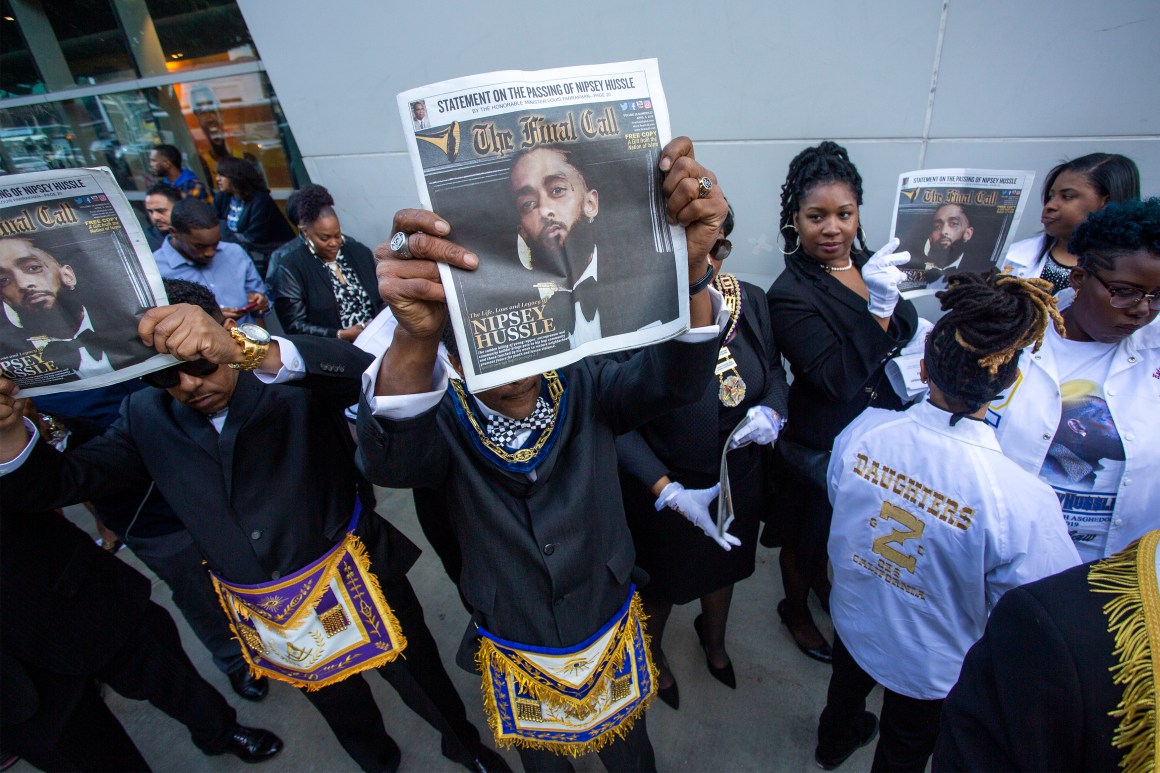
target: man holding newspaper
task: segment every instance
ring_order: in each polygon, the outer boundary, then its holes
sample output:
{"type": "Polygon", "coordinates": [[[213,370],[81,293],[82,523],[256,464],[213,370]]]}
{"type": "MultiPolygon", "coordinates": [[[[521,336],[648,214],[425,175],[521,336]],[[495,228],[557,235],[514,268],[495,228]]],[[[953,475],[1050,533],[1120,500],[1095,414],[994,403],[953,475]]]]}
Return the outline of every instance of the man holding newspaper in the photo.
{"type": "Polygon", "coordinates": [[[448,314],[437,262],[462,270],[476,270],[480,259],[449,239],[453,226],[432,212],[405,209],[395,215],[396,240],[378,249],[379,290],[400,323],[391,347],[365,372],[359,418],[361,466],[376,484],[398,487],[423,486],[443,491],[453,507],[464,559],[460,588],[475,611],[458,658],[462,666],[478,665],[484,676],[486,714],[499,743],[517,746],[527,770],[570,770],[566,756],[598,751],[609,770],[656,770],[643,713],[656,690],[632,575],[634,552],[618,488],[614,435],[699,397],[711,376],[717,352],[719,297],[705,291],[713,274],[706,257],[728,209],[711,173],[695,160],[691,140],[678,137],[659,156],[668,218],[686,227],[691,330],[679,338],[644,350],[626,363],[589,360],[472,395],[436,359],[448,314]]]}

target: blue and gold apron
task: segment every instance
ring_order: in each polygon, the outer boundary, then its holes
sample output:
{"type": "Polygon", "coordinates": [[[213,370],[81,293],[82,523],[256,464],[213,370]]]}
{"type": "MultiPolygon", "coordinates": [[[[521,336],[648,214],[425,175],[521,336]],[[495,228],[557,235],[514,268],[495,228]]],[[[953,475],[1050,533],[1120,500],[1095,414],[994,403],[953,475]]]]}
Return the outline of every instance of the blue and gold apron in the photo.
{"type": "Polygon", "coordinates": [[[385,599],[363,543],[354,533],[362,508],[358,501],[345,538],[318,560],[291,575],[267,583],[244,585],[230,583],[211,572],[213,584],[252,673],[277,679],[313,691],[394,660],[407,645],[399,625],[385,599]]]}
{"type": "Polygon", "coordinates": [[[622,609],[599,632],[575,647],[559,649],[519,645],[499,638],[480,627],[481,640],[476,659],[481,671],[485,713],[498,745],[544,749],[559,754],[575,756],[593,752],[625,735],[651,702],[655,692],[656,670],[650,659],[641,603],[634,586],[622,609]]]}

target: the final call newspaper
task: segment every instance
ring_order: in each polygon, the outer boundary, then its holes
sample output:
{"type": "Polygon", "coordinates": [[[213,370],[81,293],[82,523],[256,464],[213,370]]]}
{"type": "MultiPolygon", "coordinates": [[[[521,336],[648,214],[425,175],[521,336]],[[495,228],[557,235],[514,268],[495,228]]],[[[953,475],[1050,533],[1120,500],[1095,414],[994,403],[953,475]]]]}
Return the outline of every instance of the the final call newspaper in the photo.
{"type": "Polygon", "coordinates": [[[400,93],[398,102],[422,203],[452,223],[451,238],[480,256],[480,267],[472,272],[440,267],[468,388],[475,392],[565,365],[589,355],[642,346],[679,335],[688,326],[687,263],[683,231],[666,223],[658,153],[670,138],[669,117],[655,59],[533,72],[503,71],[446,81],[400,93]]]}
{"type": "Polygon", "coordinates": [[[912,259],[901,268],[907,276],[900,289],[906,298],[931,294],[945,287],[948,276],[963,271],[985,273],[996,265],[1003,255],[1007,244],[1017,228],[1034,181],[1034,171],[954,168],[905,172],[900,175],[891,235],[900,239],[899,250],[909,251],[912,259]]]}
{"type": "Polygon", "coordinates": [[[109,169],[72,169],[7,176],[0,183],[0,375],[12,379],[25,397],[105,386],[148,373],[177,361],[142,344],[137,335],[138,321],[146,309],[166,303],[163,285],[137,219],[109,169]]]}

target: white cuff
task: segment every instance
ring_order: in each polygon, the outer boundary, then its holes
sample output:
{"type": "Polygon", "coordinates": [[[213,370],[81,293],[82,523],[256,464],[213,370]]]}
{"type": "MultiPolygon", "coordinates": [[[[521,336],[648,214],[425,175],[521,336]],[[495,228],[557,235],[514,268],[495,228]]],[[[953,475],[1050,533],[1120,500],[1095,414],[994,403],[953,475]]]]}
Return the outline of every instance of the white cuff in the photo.
{"type": "Polygon", "coordinates": [[[37,441],[39,434],[35,424],[27,417],[22,417],[24,425],[30,436],[28,443],[19,455],[8,462],[0,463],[0,477],[15,471],[21,466],[31,453],[37,441]]]}
{"type": "Polygon", "coordinates": [[[431,382],[431,391],[405,395],[375,396],[375,387],[384,353],[375,359],[362,375],[362,391],[374,415],[393,420],[405,420],[421,415],[436,406],[442,398],[448,383],[448,368],[441,357],[436,360],[431,382]]]}
{"type": "Polygon", "coordinates": [[[285,338],[274,336],[270,339],[278,343],[281,362],[281,367],[276,374],[272,374],[258,370],[254,370],[254,375],[265,384],[279,384],[302,379],[307,373],[302,357],[294,344],[285,338]]]}
{"type": "Polygon", "coordinates": [[[697,343],[718,337],[722,328],[727,324],[729,317],[729,311],[720,292],[710,284],[705,291],[709,293],[712,306],[712,313],[715,320],[715,325],[692,328],[676,338],[675,340],[686,343],[697,343]]]}

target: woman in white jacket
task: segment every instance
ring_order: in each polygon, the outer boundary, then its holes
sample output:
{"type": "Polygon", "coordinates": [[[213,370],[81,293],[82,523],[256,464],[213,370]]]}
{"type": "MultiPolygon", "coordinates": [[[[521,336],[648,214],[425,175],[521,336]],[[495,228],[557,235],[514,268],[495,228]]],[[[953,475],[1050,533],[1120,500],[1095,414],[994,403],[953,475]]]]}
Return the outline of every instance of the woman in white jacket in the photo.
{"type": "Polygon", "coordinates": [[[1058,165],[1049,172],[1043,186],[1042,234],[1018,242],[1010,247],[1000,267],[1019,277],[1041,277],[1053,283],[1055,294],[1068,287],[1070,271],[1076,265],[1077,257],[1068,250],[1068,243],[1076,228],[1089,213],[1099,210],[1109,202],[1140,198],[1140,181],[1138,169],[1131,159],[1118,154],[1094,153],[1058,165]]]}
{"type": "Polygon", "coordinates": [[[983,421],[988,402],[1017,379],[1021,349],[1042,339],[1049,318],[1058,316],[1045,282],[994,274],[985,278],[967,272],[952,276],[939,296],[946,313],[927,336],[921,370],[931,395],[902,413],[868,408],[837,437],[828,471],[829,494],[834,510],[828,548],[833,574],[831,613],[836,632],[827,703],[819,721],[816,763],[832,770],[875,736],[875,716],[865,710],[865,698],[876,682],[884,686],[881,732],[871,771],[923,771],[937,738],[940,704],[956,680],[968,649],[982,634],[991,609],[1006,590],[1071,567],[1080,560],[1061,522],[1058,503],[1050,488],[1003,455],[991,428],[983,421]]]}
{"type": "Polygon", "coordinates": [[[1151,324],[1160,309],[1160,198],[1114,203],[1089,216],[1072,237],[1071,249],[1079,255],[1079,265],[1071,274],[1071,289],[1058,296],[1066,326],[1063,336],[1049,329],[1042,350],[1024,359],[1022,377],[992,404],[987,421],[993,425],[1005,454],[1050,485],[1059,497],[1070,534],[1085,562],[1105,557],[1122,549],[1160,522],[1160,356],[1160,325],[1151,324]]]}

